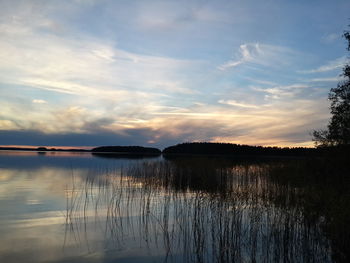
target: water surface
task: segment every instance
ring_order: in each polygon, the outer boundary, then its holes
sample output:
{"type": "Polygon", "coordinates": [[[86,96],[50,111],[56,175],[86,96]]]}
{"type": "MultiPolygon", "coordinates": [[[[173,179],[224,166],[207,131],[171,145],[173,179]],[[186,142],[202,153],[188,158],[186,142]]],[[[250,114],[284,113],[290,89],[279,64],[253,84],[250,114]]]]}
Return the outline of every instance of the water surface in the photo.
{"type": "Polygon", "coordinates": [[[286,164],[282,161],[250,161],[210,158],[190,158],[165,160],[161,157],[132,159],[124,158],[105,158],[87,153],[48,152],[44,154],[33,152],[0,152],[0,262],[283,262],[332,262],[334,253],[329,236],[323,228],[326,217],[315,210],[307,211],[301,196],[305,196],[302,187],[279,182],[271,175],[282,172],[286,164]]]}

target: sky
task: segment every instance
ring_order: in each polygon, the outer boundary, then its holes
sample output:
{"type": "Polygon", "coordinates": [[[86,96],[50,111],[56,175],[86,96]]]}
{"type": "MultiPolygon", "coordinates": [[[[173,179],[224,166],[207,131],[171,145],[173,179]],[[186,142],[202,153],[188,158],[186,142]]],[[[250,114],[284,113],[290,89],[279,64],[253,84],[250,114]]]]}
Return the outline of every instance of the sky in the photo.
{"type": "Polygon", "coordinates": [[[65,0],[0,0],[0,145],[47,145],[60,146],[137,145],[163,148],[177,143],[195,141],[225,142],[242,144],[272,146],[313,146],[311,131],[326,127],[330,116],[328,93],[341,79],[342,68],[348,60],[345,40],[342,35],[350,23],[350,0],[297,0],[291,1],[275,0],[187,1],[65,0]]]}

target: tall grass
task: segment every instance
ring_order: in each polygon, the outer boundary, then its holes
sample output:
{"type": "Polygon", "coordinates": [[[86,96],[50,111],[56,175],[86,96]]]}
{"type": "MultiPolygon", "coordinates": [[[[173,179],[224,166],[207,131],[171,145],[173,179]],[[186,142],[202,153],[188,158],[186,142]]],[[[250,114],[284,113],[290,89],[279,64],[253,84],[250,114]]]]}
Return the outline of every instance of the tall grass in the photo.
{"type": "Polygon", "coordinates": [[[161,254],[165,262],[329,262],[346,260],[346,252],[342,251],[340,246],[336,246],[332,232],[328,230],[330,215],[312,207],[319,192],[306,194],[312,188],[306,188],[290,180],[291,174],[302,170],[307,174],[307,170],[299,162],[235,162],[231,160],[207,158],[194,158],[166,161],[146,162],[114,171],[106,170],[103,176],[95,178],[92,174],[77,192],[77,186],[72,187],[67,203],[66,223],[67,231],[80,245],[84,244],[93,251],[93,238],[97,232],[103,236],[106,248],[113,249],[122,247],[127,248],[133,242],[148,250],[149,254],[161,254]]]}

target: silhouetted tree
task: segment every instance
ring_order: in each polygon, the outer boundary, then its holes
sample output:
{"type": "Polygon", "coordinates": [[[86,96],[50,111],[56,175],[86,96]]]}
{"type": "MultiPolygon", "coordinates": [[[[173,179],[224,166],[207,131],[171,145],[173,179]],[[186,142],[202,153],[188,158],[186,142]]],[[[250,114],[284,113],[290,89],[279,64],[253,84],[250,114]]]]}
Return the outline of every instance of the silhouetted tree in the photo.
{"type": "MultiPolygon", "coordinates": [[[[326,130],[319,130],[313,132],[313,139],[317,146],[341,146],[350,144],[350,63],[344,66],[342,75],[345,79],[338,83],[337,87],[331,89],[328,97],[331,102],[331,106],[330,107],[332,116],[329,122],[328,126],[326,130]]],[[[350,51],[350,31],[346,31],[343,35],[348,42],[347,50],[350,51]]]]}
{"type": "Polygon", "coordinates": [[[39,147],[35,150],[40,151],[46,151],[49,150],[45,147],[39,147]]]}

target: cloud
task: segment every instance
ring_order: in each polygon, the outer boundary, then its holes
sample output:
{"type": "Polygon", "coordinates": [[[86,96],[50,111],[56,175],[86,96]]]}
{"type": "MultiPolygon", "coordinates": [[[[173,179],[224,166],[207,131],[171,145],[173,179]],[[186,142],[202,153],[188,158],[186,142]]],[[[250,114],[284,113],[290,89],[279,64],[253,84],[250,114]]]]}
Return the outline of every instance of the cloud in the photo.
{"type": "Polygon", "coordinates": [[[253,104],[249,104],[235,101],[236,100],[219,100],[218,102],[222,104],[226,104],[227,105],[239,107],[246,108],[254,108],[256,109],[260,107],[258,106],[253,104]]]}
{"type": "MultiPolygon", "coordinates": [[[[308,61],[303,54],[284,46],[262,43],[253,43],[242,36],[238,27],[243,22],[254,22],[255,18],[247,17],[243,12],[248,7],[238,7],[234,4],[229,5],[238,15],[232,16],[231,10],[223,10],[222,3],[197,4],[185,5],[174,3],[130,3],[126,5],[113,1],[95,8],[92,0],[88,5],[79,0],[69,5],[54,3],[42,5],[41,1],[27,1],[9,2],[0,11],[0,61],[0,86],[1,98],[0,129],[10,132],[5,136],[14,143],[29,143],[33,140],[50,144],[78,144],[82,145],[119,144],[138,144],[167,145],[181,141],[198,140],[285,145],[294,142],[312,145],[308,121],[316,127],[322,127],[327,120],[328,107],[326,97],[322,100],[313,93],[313,85],[320,85],[321,77],[316,76],[311,80],[303,80],[308,84],[298,83],[295,67],[303,63],[295,63],[298,59],[308,61]],[[222,62],[219,70],[240,69],[240,74],[225,74],[217,70],[220,58],[222,62]],[[234,57],[223,59],[228,47],[238,47],[234,57]],[[207,59],[207,61],[190,59],[185,57],[207,59]],[[17,131],[11,138],[10,130],[17,131]],[[232,38],[232,32],[238,33],[232,38]],[[304,141],[297,141],[298,136],[304,141]]],[[[260,34],[254,34],[258,40],[260,34]]],[[[275,40],[268,38],[271,44],[275,40]]]]}
{"type": "Polygon", "coordinates": [[[112,132],[104,131],[106,132],[90,133],[77,133],[69,132],[61,134],[62,133],[51,133],[49,134],[34,130],[16,131],[8,130],[0,131],[0,144],[4,145],[11,144],[15,142],[21,145],[40,145],[63,146],[88,146],[111,145],[135,145],[144,143],[141,139],[145,135],[141,133],[137,133],[133,136],[122,136],[112,132]]]}
{"type": "Polygon", "coordinates": [[[261,50],[259,46],[259,44],[243,44],[239,46],[238,59],[236,60],[231,60],[227,62],[220,66],[219,67],[220,70],[225,70],[229,68],[235,67],[244,63],[254,61],[254,59],[258,57],[261,52],[261,50]]]}
{"type": "Polygon", "coordinates": [[[325,64],[314,69],[308,70],[298,71],[298,73],[308,74],[311,73],[319,73],[331,71],[336,70],[338,70],[344,67],[346,63],[347,59],[346,56],[342,56],[342,57],[336,59],[328,62],[325,64]]]}
{"type": "MultiPolygon", "coordinates": [[[[29,100],[21,92],[17,94],[13,93],[13,98],[3,104],[1,129],[16,128],[40,131],[44,133],[87,133],[94,132],[99,125],[103,129],[110,130],[115,129],[115,134],[122,133],[123,129],[127,128],[131,129],[147,121],[153,113],[166,109],[165,103],[182,95],[188,95],[199,94],[197,90],[192,89],[190,81],[193,70],[200,68],[202,62],[154,55],[147,55],[130,52],[117,47],[114,42],[106,42],[99,39],[83,35],[62,37],[54,32],[47,32],[43,35],[39,16],[35,18],[35,24],[25,24],[23,18],[15,22],[5,21],[1,26],[2,36],[0,40],[0,89],[5,93],[8,86],[24,87],[35,99],[29,100]],[[47,104],[50,100],[50,107],[35,107],[31,104],[47,104]],[[36,97],[41,95],[45,100],[36,97]]],[[[46,22],[49,18],[43,18],[46,22]]]]}
{"type": "Polygon", "coordinates": [[[256,113],[255,117],[251,117],[252,122],[245,124],[242,120],[235,123],[237,127],[241,127],[243,132],[238,134],[218,134],[211,139],[214,141],[244,143],[259,145],[295,146],[312,146],[310,132],[316,128],[314,127],[321,127],[323,122],[329,118],[327,110],[327,106],[321,107],[320,102],[315,102],[307,100],[299,100],[289,103],[275,103],[268,107],[259,109],[256,113]],[[293,115],[289,113],[293,111],[293,115]]]}
{"type": "Polygon", "coordinates": [[[248,44],[243,44],[239,46],[238,54],[236,55],[236,59],[230,60],[226,62],[218,67],[221,70],[226,70],[230,68],[236,67],[242,64],[251,63],[260,65],[265,66],[277,66],[282,64],[284,65],[288,63],[292,57],[292,55],[296,53],[290,49],[285,47],[265,44],[255,43],[246,43],[248,44]]]}
{"type": "Polygon", "coordinates": [[[263,87],[250,87],[254,90],[260,92],[266,93],[265,98],[268,99],[276,99],[287,98],[289,99],[296,96],[298,94],[302,92],[302,91],[311,87],[310,85],[299,83],[295,84],[289,85],[279,85],[267,87],[261,88],[263,87]]]}
{"type": "Polygon", "coordinates": [[[39,104],[47,104],[47,101],[40,99],[34,99],[33,98],[32,103],[39,104]]]}
{"type": "Polygon", "coordinates": [[[19,129],[18,125],[14,122],[10,120],[3,119],[1,120],[0,118],[0,130],[15,130],[19,129]]]}
{"type": "Polygon", "coordinates": [[[263,85],[271,86],[275,86],[278,84],[275,82],[267,80],[263,80],[255,78],[250,77],[246,77],[246,79],[254,83],[260,84],[263,85]]]}
{"type": "Polygon", "coordinates": [[[313,78],[308,81],[315,82],[338,82],[343,80],[345,79],[341,76],[336,76],[338,77],[333,77],[317,78],[313,78]]]}
{"type": "Polygon", "coordinates": [[[160,147],[165,147],[171,144],[183,141],[223,141],[236,143],[272,145],[284,146],[289,145],[313,145],[309,133],[316,127],[321,127],[328,117],[328,106],[324,102],[298,99],[286,101],[273,100],[272,104],[261,107],[249,107],[254,105],[244,104],[229,108],[219,104],[217,106],[202,104],[196,104],[187,108],[164,108],[164,111],[155,111],[144,119],[127,116],[123,118],[116,117],[112,118],[105,118],[93,115],[86,109],[79,107],[69,108],[63,111],[57,112],[48,120],[43,120],[31,124],[33,128],[22,131],[9,131],[4,130],[0,137],[0,144],[63,145],[81,145],[86,146],[119,144],[124,145],[132,144],[149,145],[160,147]],[[49,129],[48,132],[41,129],[49,129]],[[51,120],[56,117],[56,121],[51,120]],[[300,136],[296,136],[297,132],[300,136]]]}
{"type": "Polygon", "coordinates": [[[200,67],[201,62],[182,59],[176,59],[164,56],[146,55],[129,52],[116,47],[114,42],[103,42],[97,38],[82,36],[77,40],[73,35],[63,38],[54,33],[43,34],[37,27],[15,22],[2,25],[2,37],[0,41],[0,58],[2,62],[0,66],[0,75],[2,83],[28,86],[60,93],[99,97],[104,99],[115,100],[124,97],[136,96],[138,92],[147,93],[156,97],[157,93],[180,94],[190,94],[194,92],[189,86],[189,77],[193,69],[200,67]],[[188,74],[182,74],[187,70],[188,74]]]}

